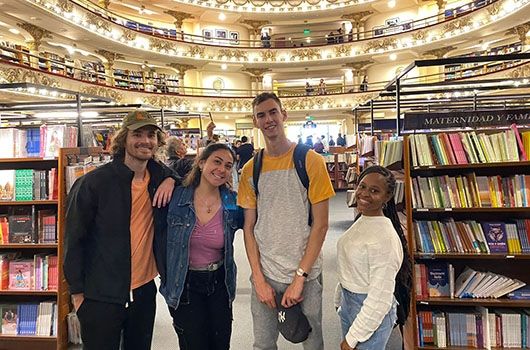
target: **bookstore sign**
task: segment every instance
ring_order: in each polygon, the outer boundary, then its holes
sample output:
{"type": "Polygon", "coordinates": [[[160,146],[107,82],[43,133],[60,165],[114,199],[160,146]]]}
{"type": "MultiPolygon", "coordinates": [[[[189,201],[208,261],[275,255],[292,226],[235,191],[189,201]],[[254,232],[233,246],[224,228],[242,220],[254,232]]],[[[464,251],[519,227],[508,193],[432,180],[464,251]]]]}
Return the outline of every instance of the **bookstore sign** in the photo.
{"type": "Polygon", "coordinates": [[[450,112],[442,113],[409,112],[405,113],[403,130],[442,129],[471,127],[472,128],[503,126],[510,126],[511,124],[526,125],[530,125],[530,109],[505,109],[501,110],[475,111],[450,112]]]}

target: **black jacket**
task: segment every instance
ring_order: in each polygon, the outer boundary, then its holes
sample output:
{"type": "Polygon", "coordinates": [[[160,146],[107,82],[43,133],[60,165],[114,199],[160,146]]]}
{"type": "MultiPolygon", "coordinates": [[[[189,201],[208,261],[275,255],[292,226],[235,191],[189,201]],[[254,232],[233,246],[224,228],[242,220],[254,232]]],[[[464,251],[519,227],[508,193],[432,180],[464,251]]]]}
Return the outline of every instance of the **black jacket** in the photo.
{"type": "MultiPolygon", "coordinates": [[[[65,227],[65,241],[64,272],[71,294],[82,293],[87,298],[105,302],[123,304],[129,301],[129,295],[131,280],[131,250],[130,227],[131,205],[131,185],[134,174],[123,162],[123,158],[117,157],[112,162],[96,169],[78,179],[74,184],[68,196],[65,227]]],[[[151,159],[147,166],[150,176],[148,191],[152,199],[160,183],[167,177],[174,177],[171,169],[151,159]]],[[[153,208],[153,215],[155,236],[165,233],[167,208],[153,208]]]]}
{"type": "Polygon", "coordinates": [[[183,158],[171,157],[168,159],[167,166],[170,168],[181,178],[183,179],[191,172],[193,165],[193,160],[185,157],[183,158]]]}

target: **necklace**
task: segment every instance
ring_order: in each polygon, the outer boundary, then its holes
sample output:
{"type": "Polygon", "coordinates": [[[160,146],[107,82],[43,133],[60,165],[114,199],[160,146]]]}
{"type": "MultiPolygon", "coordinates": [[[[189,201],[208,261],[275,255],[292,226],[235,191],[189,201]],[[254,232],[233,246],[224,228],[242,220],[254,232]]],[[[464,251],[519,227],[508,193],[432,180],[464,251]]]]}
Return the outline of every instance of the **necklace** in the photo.
{"type": "Polygon", "coordinates": [[[214,201],[210,204],[199,196],[197,195],[195,195],[196,200],[197,199],[204,204],[206,208],[206,211],[209,215],[212,211],[213,206],[217,204],[217,196],[214,201]]]}

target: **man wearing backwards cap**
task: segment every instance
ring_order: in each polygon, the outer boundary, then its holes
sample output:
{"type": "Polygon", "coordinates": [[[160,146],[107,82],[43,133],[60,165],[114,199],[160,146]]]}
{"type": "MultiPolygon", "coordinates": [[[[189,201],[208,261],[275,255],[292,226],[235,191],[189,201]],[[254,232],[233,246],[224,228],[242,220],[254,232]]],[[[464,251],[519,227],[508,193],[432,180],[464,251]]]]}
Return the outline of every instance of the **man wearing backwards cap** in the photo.
{"type": "Polygon", "coordinates": [[[153,247],[165,234],[167,204],[171,197],[177,178],[172,178],[172,171],[154,159],[157,148],[164,144],[164,135],[154,119],[145,111],[135,110],[125,117],[121,128],[113,138],[111,148],[114,160],[77,179],[68,195],[66,216],[64,274],[69,285],[73,305],[80,321],[83,346],[85,350],[119,349],[122,332],[124,349],[150,349],[156,308],[156,288],[154,280],[158,273],[153,247]]]}

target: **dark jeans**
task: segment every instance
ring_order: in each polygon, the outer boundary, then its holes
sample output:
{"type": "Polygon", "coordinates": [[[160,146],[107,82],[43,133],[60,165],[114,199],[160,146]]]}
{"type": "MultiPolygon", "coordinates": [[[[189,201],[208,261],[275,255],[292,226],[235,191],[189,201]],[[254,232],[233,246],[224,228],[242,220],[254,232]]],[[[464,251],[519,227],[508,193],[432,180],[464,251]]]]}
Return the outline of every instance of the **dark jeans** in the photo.
{"type": "Polygon", "coordinates": [[[120,347],[120,341],[123,333],[123,350],[147,350],[151,349],[151,345],[153,330],[156,308],[156,286],[153,280],[146,284],[133,290],[133,301],[127,308],[123,305],[98,301],[90,299],[85,299],[79,308],[77,313],[81,326],[81,333],[84,350],[118,350],[120,347]]]}
{"type": "Polygon", "coordinates": [[[229,298],[225,283],[225,271],[224,266],[213,272],[203,271],[188,271],[186,279],[186,285],[181,296],[177,309],[169,307],[170,314],[173,318],[173,325],[177,333],[181,350],[225,350],[230,348],[230,343],[232,319],[232,310],[229,302],[229,298]]]}

